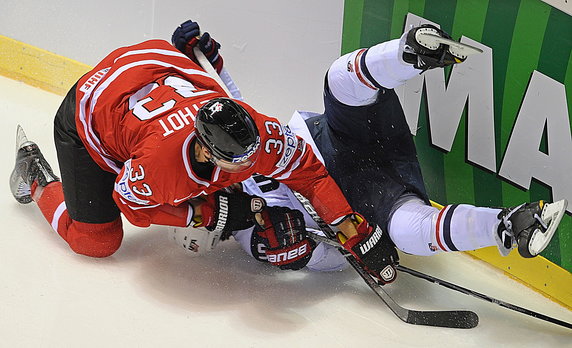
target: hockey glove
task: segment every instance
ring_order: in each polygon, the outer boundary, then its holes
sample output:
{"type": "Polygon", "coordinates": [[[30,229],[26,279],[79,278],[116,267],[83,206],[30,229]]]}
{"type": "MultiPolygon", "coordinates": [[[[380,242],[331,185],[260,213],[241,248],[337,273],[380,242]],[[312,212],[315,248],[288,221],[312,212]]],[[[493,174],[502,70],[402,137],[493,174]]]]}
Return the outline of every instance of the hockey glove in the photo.
{"type": "Polygon", "coordinates": [[[230,193],[222,191],[218,191],[213,194],[208,195],[206,200],[201,206],[201,219],[196,219],[193,227],[206,227],[208,230],[222,233],[220,240],[227,240],[233,231],[245,229],[253,226],[255,221],[254,216],[255,213],[262,211],[266,204],[263,198],[246,194],[242,192],[236,192],[230,193]]]}
{"type": "Polygon", "coordinates": [[[223,60],[219,53],[220,44],[210,37],[209,33],[206,32],[201,35],[198,23],[191,20],[188,20],[180,25],[174,32],[172,36],[172,43],[176,48],[198,64],[198,61],[194,55],[193,48],[198,45],[198,47],[219,74],[222,69],[223,65],[223,60]]]}
{"type": "Polygon", "coordinates": [[[414,67],[423,71],[439,67],[443,67],[454,64],[463,62],[466,58],[458,54],[454,55],[451,51],[449,45],[437,42],[434,37],[441,37],[447,39],[452,39],[450,35],[434,26],[430,24],[425,24],[411,29],[407,34],[404,47],[403,60],[408,63],[413,64],[414,67]],[[430,36],[423,36],[427,34],[430,36]]]}
{"type": "Polygon", "coordinates": [[[397,275],[395,265],[397,265],[399,260],[396,248],[386,232],[385,232],[377,225],[372,223],[370,224],[359,214],[356,213],[350,218],[356,227],[358,234],[348,239],[340,233],[338,233],[338,239],[345,249],[350,252],[369,274],[376,278],[381,285],[393,282],[397,275]]]}
{"type": "Polygon", "coordinates": [[[316,244],[313,240],[309,239],[307,233],[303,215],[299,210],[294,210],[284,207],[266,207],[262,213],[262,222],[258,221],[255,226],[255,232],[260,236],[266,247],[265,253],[267,257],[267,261],[274,265],[278,266],[282,269],[298,270],[304,267],[310,259],[314,248],[316,244]]]}

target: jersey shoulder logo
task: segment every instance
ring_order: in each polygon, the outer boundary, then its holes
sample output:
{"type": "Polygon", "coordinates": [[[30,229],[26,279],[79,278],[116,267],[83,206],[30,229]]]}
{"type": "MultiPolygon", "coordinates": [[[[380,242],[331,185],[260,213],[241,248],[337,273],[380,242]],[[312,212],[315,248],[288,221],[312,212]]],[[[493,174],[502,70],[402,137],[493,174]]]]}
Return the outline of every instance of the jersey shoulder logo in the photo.
{"type": "Polygon", "coordinates": [[[287,166],[290,162],[294,156],[296,150],[298,146],[298,140],[296,136],[292,131],[289,126],[283,126],[284,143],[285,143],[282,157],[276,166],[283,168],[287,166]]]}
{"type": "Polygon", "coordinates": [[[133,191],[130,184],[133,180],[133,176],[131,175],[133,171],[131,165],[131,159],[125,162],[123,170],[124,170],[123,174],[120,180],[115,183],[115,191],[119,193],[122,197],[131,202],[142,205],[148,205],[150,202],[147,200],[140,199],[133,191]]]}

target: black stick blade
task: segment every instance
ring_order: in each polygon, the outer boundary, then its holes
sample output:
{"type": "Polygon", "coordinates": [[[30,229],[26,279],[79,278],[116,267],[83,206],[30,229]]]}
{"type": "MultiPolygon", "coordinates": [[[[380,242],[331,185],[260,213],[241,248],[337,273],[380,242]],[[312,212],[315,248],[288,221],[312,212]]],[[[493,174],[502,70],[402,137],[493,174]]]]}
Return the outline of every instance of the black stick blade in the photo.
{"type": "Polygon", "coordinates": [[[410,310],[405,321],[410,324],[451,328],[470,329],[477,326],[479,322],[479,318],[477,314],[470,311],[420,311],[410,310]]]}

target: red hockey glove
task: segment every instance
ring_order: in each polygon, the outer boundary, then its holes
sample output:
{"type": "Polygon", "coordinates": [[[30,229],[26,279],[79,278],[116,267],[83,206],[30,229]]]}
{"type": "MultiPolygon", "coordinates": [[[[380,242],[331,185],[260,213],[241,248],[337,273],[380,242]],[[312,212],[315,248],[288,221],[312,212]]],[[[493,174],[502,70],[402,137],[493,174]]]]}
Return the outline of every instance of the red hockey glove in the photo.
{"type": "Polygon", "coordinates": [[[263,225],[257,222],[255,231],[262,239],[266,246],[265,252],[268,260],[271,264],[278,266],[282,269],[299,270],[305,266],[311,258],[312,252],[316,244],[313,240],[309,239],[307,233],[303,215],[300,211],[291,209],[284,207],[266,207],[262,213],[263,225]]]}
{"type": "Polygon", "coordinates": [[[397,265],[399,260],[396,248],[386,232],[385,232],[376,224],[370,224],[359,214],[355,213],[350,218],[356,227],[358,234],[346,240],[345,236],[338,233],[338,239],[345,249],[350,252],[369,274],[373,276],[383,285],[394,281],[397,275],[395,265],[397,265]]]}
{"type": "Polygon", "coordinates": [[[230,193],[222,191],[218,191],[213,194],[208,195],[206,200],[201,206],[201,214],[202,216],[200,221],[195,221],[194,227],[205,227],[211,231],[222,232],[221,240],[227,239],[233,231],[245,229],[253,226],[255,221],[254,216],[255,213],[262,211],[266,204],[263,198],[246,194],[242,192],[236,192],[230,193]]]}
{"type": "Polygon", "coordinates": [[[201,35],[198,23],[191,20],[188,20],[177,27],[172,36],[172,43],[176,48],[198,64],[198,62],[193,52],[193,48],[198,45],[198,47],[219,74],[222,69],[223,65],[222,57],[218,52],[221,46],[220,44],[210,37],[209,33],[206,32],[201,35]]]}

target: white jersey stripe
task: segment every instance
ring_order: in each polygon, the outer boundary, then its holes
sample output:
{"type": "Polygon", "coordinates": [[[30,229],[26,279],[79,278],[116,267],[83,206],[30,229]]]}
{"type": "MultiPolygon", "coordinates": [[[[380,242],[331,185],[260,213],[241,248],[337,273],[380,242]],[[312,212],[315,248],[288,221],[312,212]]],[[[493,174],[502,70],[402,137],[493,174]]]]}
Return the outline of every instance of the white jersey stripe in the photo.
{"type": "Polygon", "coordinates": [[[191,151],[190,147],[195,136],[195,132],[192,132],[185,140],[182,147],[182,156],[185,168],[189,178],[195,182],[201,185],[208,187],[210,186],[210,183],[202,180],[196,177],[192,171],[191,167],[191,163],[189,155],[190,155],[191,151]]]}
{"type": "Polygon", "coordinates": [[[157,49],[141,49],[143,50],[138,50],[130,51],[118,57],[114,60],[115,64],[119,59],[130,56],[135,55],[142,54],[146,54],[153,53],[168,56],[174,56],[181,57],[186,59],[190,59],[187,56],[180,52],[176,52],[171,50],[157,49]]]}
{"type": "Polygon", "coordinates": [[[59,221],[63,214],[66,210],[67,208],[64,200],[57,208],[52,218],[51,225],[53,229],[57,232],[58,230],[59,225],[59,221]]]}
{"type": "Polygon", "coordinates": [[[161,204],[150,205],[144,206],[135,207],[129,204],[130,203],[126,201],[122,198],[120,198],[121,203],[126,206],[128,207],[132,210],[137,210],[144,209],[153,208],[161,206],[161,204]]]}

